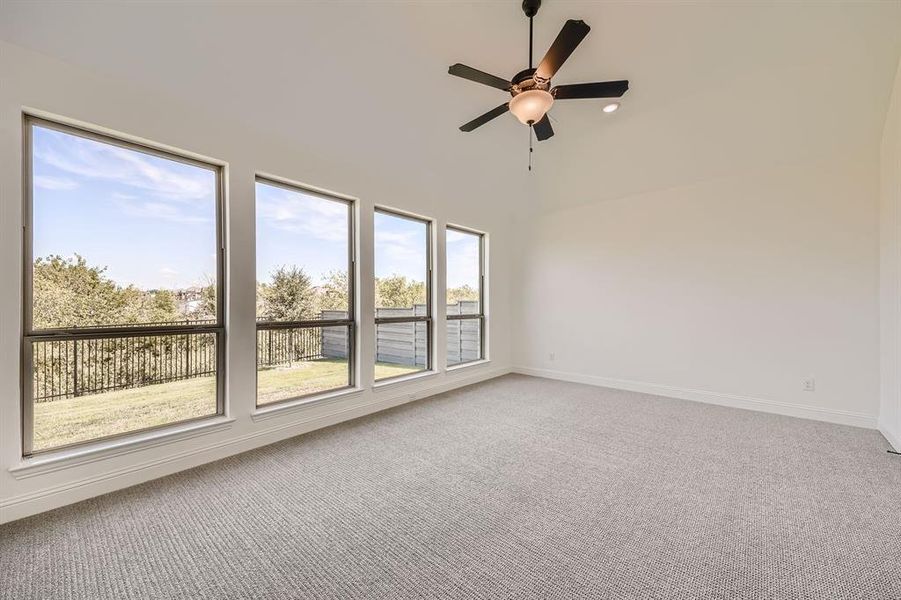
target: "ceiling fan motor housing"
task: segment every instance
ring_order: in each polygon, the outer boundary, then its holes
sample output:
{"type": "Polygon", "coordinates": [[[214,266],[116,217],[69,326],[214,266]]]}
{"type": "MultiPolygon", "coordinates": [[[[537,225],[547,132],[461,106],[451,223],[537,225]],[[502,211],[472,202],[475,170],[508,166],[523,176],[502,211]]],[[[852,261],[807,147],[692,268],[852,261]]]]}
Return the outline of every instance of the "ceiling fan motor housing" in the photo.
{"type": "Polygon", "coordinates": [[[536,68],[530,68],[519,72],[511,80],[512,85],[510,89],[511,96],[515,96],[522,92],[534,89],[550,90],[551,79],[545,80],[539,77],[535,78],[536,68]]]}

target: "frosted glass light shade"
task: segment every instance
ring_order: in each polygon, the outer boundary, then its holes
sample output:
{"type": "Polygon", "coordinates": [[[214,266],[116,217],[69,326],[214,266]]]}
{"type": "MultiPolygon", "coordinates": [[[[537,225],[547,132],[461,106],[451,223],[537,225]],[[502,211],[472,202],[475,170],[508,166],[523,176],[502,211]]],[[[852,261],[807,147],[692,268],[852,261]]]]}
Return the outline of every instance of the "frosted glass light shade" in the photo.
{"type": "Polygon", "coordinates": [[[522,124],[536,123],[542,119],[546,113],[551,107],[554,101],[553,96],[546,90],[533,89],[522,92],[513,97],[509,103],[509,109],[517,118],[522,124]]]}

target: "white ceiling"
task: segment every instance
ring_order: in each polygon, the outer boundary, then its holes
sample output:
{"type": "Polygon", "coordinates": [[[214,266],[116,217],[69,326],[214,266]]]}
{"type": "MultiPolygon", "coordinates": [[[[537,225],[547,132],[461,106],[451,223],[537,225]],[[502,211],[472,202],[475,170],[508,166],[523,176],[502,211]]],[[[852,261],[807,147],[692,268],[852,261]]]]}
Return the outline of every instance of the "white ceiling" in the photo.
{"type": "Polygon", "coordinates": [[[468,135],[456,127],[506,100],[503,92],[449,76],[447,66],[458,61],[507,78],[526,66],[528,29],[518,0],[490,2],[371,2],[223,3],[21,2],[6,0],[0,9],[0,38],[181,100],[190,106],[354,164],[357,160],[396,176],[467,189],[486,181],[531,184],[541,205],[551,207],[672,186],[783,162],[876,151],[901,46],[901,1],[839,3],[795,2],[545,2],[535,22],[536,62],[567,18],[582,18],[593,30],[554,79],[558,83],[628,78],[632,85],[619,112],[605,116],[598,101],[560,101],[551,112],[557,136],[536,146],[534,173],[527,174],[527,130],[508,114],[468,135]]]}

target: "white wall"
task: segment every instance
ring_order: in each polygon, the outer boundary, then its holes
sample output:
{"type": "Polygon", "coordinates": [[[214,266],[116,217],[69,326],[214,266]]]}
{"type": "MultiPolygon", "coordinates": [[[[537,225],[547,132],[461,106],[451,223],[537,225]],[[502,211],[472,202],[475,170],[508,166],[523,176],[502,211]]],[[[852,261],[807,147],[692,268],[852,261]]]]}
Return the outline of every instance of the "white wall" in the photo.
{"type": "Polygon", "coordinates": [[[873,154],[815,163],[784,165],[690,185],[597,202],[586,195],[579,206],[538,215],[524,239],[522,278],[524,300],[517,318],[528,325],[517,329],[513,362],[523,372],[871,427],[875,427],[878,404],[878,158],[873,154]],[[802,378],[815,376],[816,391],[802,392],[802,378]]]}
{"type": "MultiPolygon", "coordinates": [[[[384,152],[394,152],[396,171],[376,171],[349,146],[344,162],[316,155],[317,139],[284,140],[261,136],[232,121],[215,117],[216,110],[205,111],[4,42],[0,46],[0,255],[0,412],[0,521],[7,521],[146,480],[425,395],[506,372],[510,364],[510,299],[511,232],[505,215],[491,199],[510,190],[511,181],[471,180],[466,194],[461,195],[455,173],[418,173],[415,185],[404,178],[405,159],[418,150],[386,139],[384,152]],[[227,241],[230,251],[227,264],[227,399],[228,415],[215,430],[187,433],[179,440],[123,453],[89,457],[73,456],[64,469],[52,464],[21,472],[19,393],[21,289],[22,108],[39,109],[227,162],[227,241]],[[359,379],[363,389],[354,395],[254,420],[255,341],[254,228],[254,173],[260,171],[360,197],[359,244],[363,250],[360,263],[361,353],[359,379]],[[372,209],[376,203],[436,218],[436,297],[443,296],[443,225],[448,222],[489,232],[489,363],[370,390],[373,346],[372,209]]],[[[435,364],[444,365],[444,319],[436,314],[435,364]]]]}
{"type": "Polygon", "coordinates": [[[881,325],[881,388],[879,428],[896,449],[901,451],[901,63],[899,63],[881,145],[880,235],[881,283],[881,325]]]}

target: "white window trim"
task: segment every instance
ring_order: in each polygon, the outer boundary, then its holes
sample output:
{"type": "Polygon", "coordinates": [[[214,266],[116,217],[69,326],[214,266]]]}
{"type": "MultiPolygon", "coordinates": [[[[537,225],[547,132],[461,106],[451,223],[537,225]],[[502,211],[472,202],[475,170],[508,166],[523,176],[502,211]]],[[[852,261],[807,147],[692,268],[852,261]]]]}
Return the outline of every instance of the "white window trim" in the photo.
{"type": "Polygon", "coordinates": [[[75,447],[42,453],[31,457],[24,458],[8,470],[17,480],[66,469],[144,450],[230,429],[236,419],[226,416],[217,416],[183,425],[174,425],[161,429],[152,430],[132,436],[105,441],[100,441],[75,447]]]}

